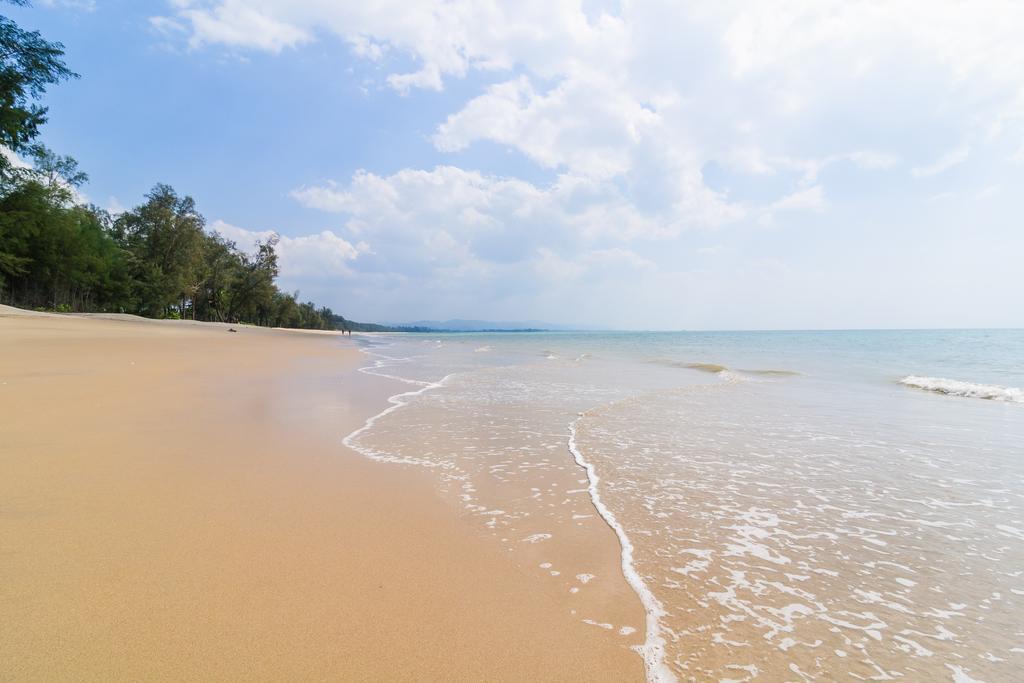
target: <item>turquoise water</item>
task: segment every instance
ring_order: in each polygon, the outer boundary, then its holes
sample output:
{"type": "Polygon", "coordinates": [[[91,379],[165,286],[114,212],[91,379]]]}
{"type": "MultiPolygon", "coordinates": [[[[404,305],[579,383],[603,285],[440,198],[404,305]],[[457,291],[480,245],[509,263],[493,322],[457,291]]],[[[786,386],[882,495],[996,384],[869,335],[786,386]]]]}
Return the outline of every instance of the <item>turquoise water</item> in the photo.
{"type": "MultiPolygon", "coordinates": [[[[595,514],[623,544],[623,570],[648,616],[644,623],[612,623],[600,614],[572,615],[633,639],[651,680],[755,680],[806,679],[1012,680],[1024,665],[1024,483],[1024,330],[902,331],[370,335],[359,338],[372,362],[366,372],[400,378],[405,388],[389,412],[349,439],[350,445],[381,461],[430,467],[467,516],[508,546],[564,558],[559,578],[589,576],[592,568],[572,565],[573,529],[595,514]]],[[[566,580],[565,589],[584,602],[589,582],[566,580]]]]}
{"type": "MultiPolygon", "coordinates": [[[[453,334],[426,339],[416,335],[393,335],[391,340],[409,339],[410,348],[417,351],[439,339],[450,347],[474,350],[488,345],[511,360],[526,358],[550,350],[564,358],[574,358],[584,353],[627,361],[670,359],[692,362],[711,362],[733,367],[762,367],[794,370],[818,377],[882,383],[908,375],[949,376],[965,381],[1020,386],[1024,385],[1024,330],[883,330],[879,331],[659,332],[572,333],[568,332],[453,334]]],[[[384,334],[376,339],[389,339],[384,334]]]]}

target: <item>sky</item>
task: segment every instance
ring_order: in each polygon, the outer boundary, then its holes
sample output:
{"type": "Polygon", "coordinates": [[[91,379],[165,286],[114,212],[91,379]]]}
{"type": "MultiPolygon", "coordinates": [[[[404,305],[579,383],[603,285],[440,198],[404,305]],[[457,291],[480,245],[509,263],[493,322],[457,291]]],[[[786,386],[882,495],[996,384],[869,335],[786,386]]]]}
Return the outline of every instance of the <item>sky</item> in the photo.
{"type": "Polygon", "coordinates": [[[14,20],[66,45],[68,64],[83,77],[50,89],[44,143],[76,158],[92,178],[83,191],[90,201],[116,212],[137,205],[159,181],[195,198],[210,227],[246,248],[276,232],[280,237],[281,286],[358,321],[391,322],[456,318],[527,320],[616,329],[800,329],[1024,326],[1024,4],[1015,0],[693,2],[297,0],[35,0],[33,8],[2,8],[14,20]]]}

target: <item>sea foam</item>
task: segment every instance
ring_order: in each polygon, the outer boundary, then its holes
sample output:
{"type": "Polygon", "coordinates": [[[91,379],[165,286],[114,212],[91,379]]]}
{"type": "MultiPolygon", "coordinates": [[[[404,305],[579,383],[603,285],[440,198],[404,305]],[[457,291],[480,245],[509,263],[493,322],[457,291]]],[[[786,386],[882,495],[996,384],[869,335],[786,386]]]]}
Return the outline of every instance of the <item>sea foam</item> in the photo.
{"type": "Polygon", "coordinates": [[[910,375],[901,379],[899,383],[910,387],[947,395],[1017,403],[1024,403],[1024,390],[1019,388],[967,382],[943,378],[910,375]]]}
{"type": "Polygon", "coordinates": [[[374,365],[358,368],[359,372],[397,381],[419,387],[418,389],[396,394],[388,398],[389,407],[366,420],[363,425],[343,438],[341,443],[367,458],[375,461],[431,467],[435,467],[439,464],[424,458],[395,456],[359,444],[358,440],[360,436],[372,428],[378,420],[407,405],[411,398],[441,387],[455,374],[450,374],[435,382],[428,382],[410,379],[381,372],[378,370],[399,363],[409,362],[410,358],[395,358],[363,349],[364,354],[376,356],[382,360],[374,361],[374,365]]]}
{"type": "Polygon", "coordinates": [[[652,683],[674,683],[677,679],[665,663],[665,640],[661,633],[660,619],[665,613],[664,607],[647,586],[635,567],[633,557],[634,549],[631,541],[611,510],[602,501],[598,487],[600,479],[593,465],[585,459],[577,444],[577,425],[586,415],[582,413],[569,426],[568,448],[577,464],[586,471],[589,485],[588,489],[593,503],[599,514],[615,533],[620,543],[622,568],[625,579],[640,599],[646,613],[646,635],[644,644],[634,647],[643,658],[648,681],[652,683]]]}

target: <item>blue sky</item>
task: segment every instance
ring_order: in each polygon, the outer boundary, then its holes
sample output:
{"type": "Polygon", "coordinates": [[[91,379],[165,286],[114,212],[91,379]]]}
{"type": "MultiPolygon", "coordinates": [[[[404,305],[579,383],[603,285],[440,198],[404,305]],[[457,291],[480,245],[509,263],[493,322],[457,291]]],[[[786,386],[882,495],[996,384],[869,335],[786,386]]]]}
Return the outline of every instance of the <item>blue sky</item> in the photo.
{"type": "Polygon", "coordinates": [[[648,2],[421,2],[306,0],[38,0],[32,9],[4,8],[19,22],[66,44],[68,63],[84,77],[51,90],[45,143],[78,159],[92,179],[84,191],[92,202],[115,209],[136,205],[157,181],[195,197],[210,226],[245,246],[273,231],[281,235],[281,284],[357,320],[392,321],[462,317],[656,329],[1024,326],[1024,5],[1008,0],[973,2],[731,2],[691,4],[648,2]]]}

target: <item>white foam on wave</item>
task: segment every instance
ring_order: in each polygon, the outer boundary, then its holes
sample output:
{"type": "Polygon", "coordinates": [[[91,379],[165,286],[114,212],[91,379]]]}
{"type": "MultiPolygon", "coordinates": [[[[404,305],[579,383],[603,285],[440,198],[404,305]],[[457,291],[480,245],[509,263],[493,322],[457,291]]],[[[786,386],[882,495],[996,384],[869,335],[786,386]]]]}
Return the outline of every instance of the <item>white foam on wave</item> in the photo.
{"type": "Polygon", "coordinates": [[[1019,388],[967,382],[950,379],[910,375],[899,380],[900,384],[919,389],[954,396],[1018,403],[1024,403],[1024,390],[1019,388]]]}
{"type": "Polygon", "coordinates": [[[375,461],[399,464],[408,464],[435,468],[438,463],[422,458],[408,457],[400,457],[378,451],[356,443],[358,437],[369,430],[378,420],[408,404],[412,398],[434,389],[442,387],[454,373],[447,375],[437,382],[428,382],[401,377],[377,371],[381,368],[389,366],[389,361],[393,364],[408,362],[408,358],[393,358],[363,350],[369,355],[377,356],[384,360],[378,360],[371,366],[359,368],[360,372],[420,387],[417,389],[396,394],[388,398],[389,407],[366,420],[363,425],[343,438],[341,443],[367,458],[375,461]]]}
{"type": "Polygon", "coordinates": [[[982,683],[981,681],[970,676],[962,667],[946,663],[946,667],[950,669],[952,673],[952,680],[956,683],[982,683]]]}
{"type": "Polygon", "coordinates": [[[665,663],[665,640],[661,633],[660,619],[666,614],[661,603],[646,585],[633,564],[633,546],[628,536],[611,511],[602,501],[598,487],[600,479],[593,465],[587,461],[577,446],[577,425],[585,415],[581,415],[569,424],[568,448],[578,465],[586,471],[590,496],[594,506],[602,518],[616,534],[620,543],[622,572],[625,578],[639,598],[646,613],[646,634],[644,643],[634,647],[643,659],[648,681],[655,683],[674,683],[677,679],[665,663]]]}
{"type": "Polygon", "coordinates": [[[549,533],[535,533],[521,540],[523,541],[521,542],[534,544],[548,540],[549,540],[554,536],[549,533]]]}
{"type": "Polygon", "coordinates": [[[589,619],[583,619],[582,621],[587,624],[608,630],[612,630],[614,627],[611,623],[604,623],[589,619]]]}
{"type": "Polygon", "coordinates": [[[419,386],[426,386],[433,383],[407,378],[379,371],[380,369],[412,361],[412,357],[393,357],[364,349],[360,350],[365,354],[379,358],[370,366],[365,366],[357,369],[361,373],[393,380],[408,384],[419,386]]]}

